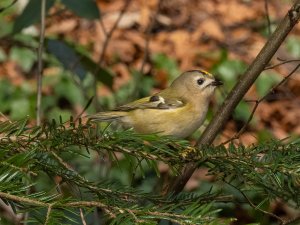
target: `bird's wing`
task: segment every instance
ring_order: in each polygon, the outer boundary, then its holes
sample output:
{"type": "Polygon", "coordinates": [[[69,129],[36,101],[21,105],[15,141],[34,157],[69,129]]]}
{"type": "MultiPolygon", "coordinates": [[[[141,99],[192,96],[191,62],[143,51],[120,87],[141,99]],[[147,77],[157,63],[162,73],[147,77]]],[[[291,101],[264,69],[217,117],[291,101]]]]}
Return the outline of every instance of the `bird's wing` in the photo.
{"type": "Polygon", "coordinates": [[[172,109],[181,107],[185,105],[185,102],[181,100],[174,98],[165,98],[158,94],[152,96],[143,98],[127,104],[119,107],[114,110],[115,111],[131,111],[137,109],[163,109],[161,110],[168,109],[172,109]]]}

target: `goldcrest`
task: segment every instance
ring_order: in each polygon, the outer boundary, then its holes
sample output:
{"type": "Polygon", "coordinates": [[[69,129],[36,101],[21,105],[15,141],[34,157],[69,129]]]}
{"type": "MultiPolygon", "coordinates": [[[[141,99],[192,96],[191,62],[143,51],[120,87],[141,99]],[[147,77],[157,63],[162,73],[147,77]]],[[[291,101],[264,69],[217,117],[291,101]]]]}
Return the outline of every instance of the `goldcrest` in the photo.
{"type": "Polygon", "coordinates": [[[88,117],[93,121],[116,121],[121,123],[127,128],[133,128],[136,132],[149,134],[152,133],[158,133],[162,135],[170,135],[179,138],[186,138],[199,128],[204,121],[207,113],[210,99],[213,94],[216,87],[223,84],[222,82],[216,79],[208,72],[201,70],[193,70],[182,73],[177,79],[175,79],[169,87],[151,96],[146,97],[121,106],[111,111],[101,112],[88,117]]]}

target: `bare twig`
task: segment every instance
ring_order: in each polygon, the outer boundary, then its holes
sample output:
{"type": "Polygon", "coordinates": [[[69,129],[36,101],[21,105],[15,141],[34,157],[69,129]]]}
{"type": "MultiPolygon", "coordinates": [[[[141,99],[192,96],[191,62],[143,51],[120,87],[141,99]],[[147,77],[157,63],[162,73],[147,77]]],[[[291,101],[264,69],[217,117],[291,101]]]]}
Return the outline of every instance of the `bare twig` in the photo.
{"type": "Polygon", "coordinates": [[[266,15],[267,25],[268,35],[271,35],[271,23],[269,13],[268,4],[268,0],[265,0],[264,3],[265,11],[266,15]]]}
{"type": "Polygon", "coordinates": [[[80,210],[80,214],[81,220],[83,225],[87,225],[87,224],[85,220],[82,208],[78,209],[80,210]]]}
{"type": "MultiPolygon", "coordinates": [[[[100,67],[103,66],[104,58],[105,54],[112,36],[114,31],[115,31],[120,21],[127,10],[132,0],[127,0],[124,5],[117,19],[111,29],[108,32],[105,28],[101,16],[100,19],[100,24],[102,27],[103,31],[105,35],[105,39],[103,45],[102,51],[100,55],[98,60],[98,64],[100,67]]],[[[97,88],[97,81],[96,77],[98,73],[100,68],[98,66],[94,73],[94,94],[95,92],[94,100],[94,104],[96,111],[100,111],[100,107],[98,103],[97,88]]]]}
{"type": "Polygon", "coordinates": [[[52,206],[54,205],[50,204],[48,206],[45,222],[44,225],[47,225],[49,221],[51,212],[52,210],[52,206]]]}
{"type": "MultiPolygon", "coordinates": [[[[112,27],[108,32],[106,31],[103,32],[107,34],[106,35],[103,45],[102,51],[98,60],[98,64],[101,66],[103,63],[105,54],[110,41],[114,31],[115,31],[117,27],[123,16],[127,10],[132,0],[127,0],[124,5],[124,6],[121,11],[118,17],[112,27]]],[[[104,26],[103,27],[105,30],[104,26]]]]}
{"type": "Polygon", "coordinates": [[[248,119],[240,130],[232,137],[226,141],[220,144],[221,145],[227,144],[228,143],[234,140],[239,138],[241,134],[245,131],[246,128],[253,118],[255,112],[261,102],[263,101],[280,86],[290,77],[297,71],[300,66],[300,64],[298,64],[288,75],[283,78],[280,82],[270,89],[268,93],[259,99],[251,102],[255,102],[254,108],[253,108],[251,113],[248,119]]]}
{"type": "Polygon", "coordinates": [[[151,32],[155,24],[157,16],[158,16],[161,6],[161,5],[163,1],[161,0],[159,0],[156,10],[153,14],[151,20],[150,18],[150,23],[149,23],[145,33],[145,40],[144,55],[140,70],[140,74],[143,74],[144,72],[144,68],[146,64],[149,57],[149,47],[151,36],[152,38],[151,32]]]}
{"type": "Polygon", "coordinates": [[[94,97],[92,96],[88,101],[86,105],[82,111],[80,111],[82,112],[78,114],[74,120],[75,123],[82,115],[89,107],[92,102],[92,101],[94,97]]]}
{"type": "Polygon", "coordinates": [[[161,5],[163,1],[161,0],[159,0],[155,11],[151,16],[150,21],[146,29],[145,34],[144,50],[144,54],[143,58],[139,72],[139,76],[138,74],[136,81],[135,79],[135,86],[131,96],[129,96],[133,99],[135,99],[138,97],[139,89],[139,85],[141,78],[142,75],[143,77],[145,67],[149,59],[149,48],[151,37],[152,37],[151,32],[154,26],[161,7],[161,5]]]}
{"type": "Polygon", "coordinates": [[[255,205],[248,197],[244,192],[235,186],[228,182],[224,180],[224,182],[235,189],[240,192],[247,201],[252,208],[261,212],[264,214],[268,215],[278,220],[279,222],[280,220],[280,224],[283,224],[284,222],[284,220],[278,216],[270,212],[264,210],[255,205]]]}
{"type": "Polygon", "coordinates": [[[99,19],[100,25],[105,36],[107,36],[107,31],[104,24],[102,17],[101,15],[99,19]]]}
{"type": "Polygon", "coordinates": [[[1,118],[2,116],[7,122],[8,120],[10,124],[11,123],[13,122],[5,115],[1,112],[0,113],[1,118]]]}
{"type": "Polygon", "coordinates": [[[41,3],[41,20],[40,35],[38,51],[38,65],[37,84],[37,96],[36,111],[36,115],[37,125],[39,126],[41,123],[41,108],[42,90],[42,86],[43,66],[43,59],[42,59],[44,48],[45,27],[46,7],[46,0],[42,0],[41,3]]]}
{"type": "MultiPolygon", "coordinates": [[[[66,162],[59,156],[54,152],[52,150],[51,153],[65,169],[72,171],[73,173],[77,175],[79,180],[85,182],[87,182],[87,180],[82,176],[74,169],[73,169],[71,165],[70,165],[66,162]]],[[[85,187],[89,189],[89,190],[96,191],[96,192],[100,190],[101,192],[112,193],[113,191],[109,189],[103,188],[101,188],[101,189],[91,184],[85,187]]],[[[124,199],[128,199],[128,197],[132,197],[135,195],[128,193],[126,194],[124,194],[124,199]]]]}
{"type": "Polygon", "coordinates": [[[77,171],[76,171],[71,167],[73,166],[71,166],[67,163],[59,156],[53,151],[51,151],[51,154],[55,157],[53,158],[57,159],[60,164],[66,169],[71,171],[75,173],[77,173],[77,171]]]}
{"type": "Polygon", "coordinates": [[[279,59],[279,58],[277,59],[281,61],[281,62],[274,65],[272,65],[265,67],[265,70],[273,69],[279,66],[290,63],[296,62],[300,62],[300,59],[295,59],[289,60],[279,59]]]}
{"type": "Polygon", "coordinates": [[[13,0],[10,4],[4,7],[0,8],[0,13],[1,13],[14,5],[18,0],[13,0]]]}
{"type": "Polygon", "coordinates": [[[282,225],[298,225],[300,221],[300,216],[298,216],[282,223],[282,225]]]}
{"type": "MultiPolygon", "coordinates": [[[[297,0],[288,12],[269,39],[263,48],[259,53],[252,63],[248,68],[244,75],[237,83],[228,96],[225,100],[223,104],[220,108],[211,122],[205,130],[202,135],[197,142],[197,146],[200,148],[204,145],[210,145],[221,130],[224,126],[230,116],[237,105],[255,81],[260,74],[264,69],[294,26],[297,24],[300,17],[300,0],[297,0]]],[[[198,164],[194,163],[188,163],[183,169],[180,176],[169,186],[168,192],[175,194],[181,192],[187,182],[190,178],[197,167],[198,164]]]]}
{"type": "MultiPolygon", "coordinates": [[[[51,210],[58,208],[64,207],[77,208],[86,208],[84,207],[90,208],[95,207],[100,208],[106,212],[111,218],[116,218],[115,212],[123,213],[126,211],[132,215],[139,215],[145,211],[138,209],[123,209],[116,206],[108,205],[99,201],[73,201],[62,203],[57,203],[57,204],[45,202],[28,197],[18,196],[4,192],[0,192],[0,198],[9,200],[33,206],[45,207],[48,209],[47,212],[45,224],[49,221],[51,210]]],[[[167,219],[173,222],[178,223],[180,219],[189,219],[192,217],[190,216],[173,213],[154,211],[148,210],[147,214],[151,216],[170,217],[167,219]]],[[[134,219],[138,218],[135,216],[134,219]]]]}
{"type": "Polygon", "coordinates": [[[49,203],[45,203],[38,200],[33,199],[26,197],[22,197],[18,196],[3,192],[0,192],[0,195],[1,199],[6,199],[11,200],[16,202],[20,202],[34,206],[48,207],[49,205],[49,203]]]}

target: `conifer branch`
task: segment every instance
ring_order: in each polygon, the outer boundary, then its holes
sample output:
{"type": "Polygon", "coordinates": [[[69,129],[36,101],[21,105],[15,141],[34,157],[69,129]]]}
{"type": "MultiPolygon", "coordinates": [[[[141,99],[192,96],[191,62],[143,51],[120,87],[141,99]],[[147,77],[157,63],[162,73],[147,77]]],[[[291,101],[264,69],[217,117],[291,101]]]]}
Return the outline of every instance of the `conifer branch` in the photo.
{"type": "MultiPolygon", "coordinates": [[[[156,161],[161,161],[168,164],[171,169],[181,168],[187,163],[192,163],[209,168],[210,174],[214,175],[221,182],[227,178],[241,183],[241,189],[246,187],[252,190],[257,191],[268,200],[280,198],[292,204],[296,207],[300,207],[300,193],[298,189],[300,173],[298,168],[300,153],[300,143],[285,143],[273,140],[269,142],[248,147],[230,145],[229,149],[222,146],[206,146],[203,152],[197,151],[195,147],[189,146],[188,142],[155,135],[145,135],[137,134],[131,131],[106,132],[96,135],[93,127],[89,124],[82,124],[80,119],[78,124],[70,123],[65,124],[53,122],[42,127],[26,127],[26,120],[11,122],[0,122],[0,162],[0,198],[17,208],[37,210],[41,207],[45,209],[45,224],[57,224],[60,219],[65,217],[64,210],[84,210],[94,208],[100,208],[110,220],[116,221],[125,219],[134,223],[145,222],[163,219],[179,223],[186,221],[194,217],[199,219],[192,224],[202,223],[219,220],[213,215],[208,217],[206,207],[210,208],[209,212],[215,212],[213,202],[236,202],[231,196],[222,196],[221,192],[208,192],[201,195],[193,195],[163,196],[140,192],[133,188],[120,185],[115,185],[107,180],[92,182],[86,179],[79,167],[73,166],[73,159],[84,157],[84,153],[90,155],[92,151],[103,154],[118,152],[135,162],[136,167],[132,166],[139,172],[143,170],[140,160],[149,160],[148,167],[155,170],[156,161]],[[27,195],[25,191],[35,185],[31,179],[36,180],[42,173],[61,178],[61,186],[74,187],[81,193],[90,196],[91,202],[73,192],[71,197],[65,196],[64,191],[58,191],[53,195],[44,192],[27,195]],[[36,176],[28,177],[30,186],[24,185],[24,178],[30,173],[36,176]],[[198,215],[190,214],[197,211],[198,215]],[[177,209],[181,209],[179,214],[177,209]]],[[[110,158],[113,162],[120,159],[110,158]]]]}
{"type": "MultiPolygon", "coordinates": [[[[211,122],[206,128],[199,140],[198,140],[197,144],[200,152],[203,145],[210,145],[221,130],[225,124],[232,113],[234,109],[269,62],[280,46],[292,29],[298,22],[300,17],[300,0],[297,0],[293,5],[284,18],[280,23],[267,42],[263,48],[248,68],[244,75],[237,83],[233,89],[229,94],[211,122]]],[[[197,167],[197,164],[191,163],[186,165],[181,172],[181,174],[174,182],[169,185],[168,193],[172,193],[176,194],[182,191],[185,185],[190,178],[197,167]]]]}

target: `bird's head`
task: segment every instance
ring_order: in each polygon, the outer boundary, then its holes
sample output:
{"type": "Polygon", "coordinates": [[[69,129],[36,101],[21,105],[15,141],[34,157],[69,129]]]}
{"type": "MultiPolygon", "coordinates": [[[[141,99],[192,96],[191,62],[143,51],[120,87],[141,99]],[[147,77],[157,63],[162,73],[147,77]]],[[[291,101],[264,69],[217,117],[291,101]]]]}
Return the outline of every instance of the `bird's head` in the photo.
{"type": "Polygon", "coordinates": [[[183,73],[176,79],[175,79],[171,85],[171,88],[176,91],[176,93],[182,96],[186,96],[190,98],[209,98],[213,93],[216,87],[221,85],[223,84],[221,81],[214,78],[213,75],[203,70],[190,70],[192,71],[187,71],[183,73]]]}

